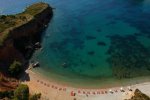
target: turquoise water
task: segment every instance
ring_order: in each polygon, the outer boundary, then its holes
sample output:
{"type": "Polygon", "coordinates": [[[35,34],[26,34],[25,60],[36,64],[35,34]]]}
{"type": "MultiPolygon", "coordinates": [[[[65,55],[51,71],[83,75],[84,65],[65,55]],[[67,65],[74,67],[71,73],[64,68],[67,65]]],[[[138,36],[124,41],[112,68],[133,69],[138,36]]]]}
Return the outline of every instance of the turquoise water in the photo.
{"type": "MultiPolygon", "coordinates": [[[[122,72],[124,77],[141,76],[146,76],[150,74],[150,51],[149,53],[150,45],[150,0],[81,0],[77,1],[73,0],[43,0],[41,1],[48,2],[54,9],[54,15],[47,29],[43,34],[42,39],[42,50],[36,51],[32,57],[31,61],[39,61],[41,66],[41,67],[34,69],[34,71],[41,73],[46,76],[63,83],[72,84],[79,84],[85,85],[85,83],[88,85],[110,84],[111,83],[116,84],[120,83],[120,84],[124,83],[116,78],[116,73],[122,72]]],[[[12,2],[12,0],[2,0],[0,2],[0,6],[4,14],[13,14],[19,12],[21,12],[23,8],[31,4],[41,0],[13,0],[17,2],[12,2]]],[[[131,81],[132,79],[127,80],[131,81]]]]}

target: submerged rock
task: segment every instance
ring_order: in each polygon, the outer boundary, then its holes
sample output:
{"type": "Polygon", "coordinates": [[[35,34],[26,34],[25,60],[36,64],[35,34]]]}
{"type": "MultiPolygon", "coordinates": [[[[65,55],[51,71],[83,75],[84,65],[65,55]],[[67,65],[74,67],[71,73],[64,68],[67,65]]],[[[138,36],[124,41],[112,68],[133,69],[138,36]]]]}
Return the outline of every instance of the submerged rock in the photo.
{"type": "Polygon", "coordinates": [[[87,35],[86,38],[88,40],[92,40],[97,38],[95,36],[87,35]]]}
{"type": "Polygon", "coordinates": [[[101,32],[101,29],[98,29],[95,31],[100,32],[101,32]]]}
{"type": "Polygon", "coordinates": [[[89,50],[88,55],[94,55],[96,53],[94,51],[90,51],[89,50]]]}
{"type": "Polygon", "coordinates": [[[110,46],[107,52],[108,55],[109,53],[109,58],[107,60],[111,67],[114,75],[115,76],[118,78],[126,78],[135,77],[143,75],[150,75],[150,53],[149,49],[145,47],[137,40],[135,36],[131,35],[125,36],[114,35],[116,36],[110,36],[111,42],[110,46]]]}
{"type": "Polygon", "coordinates": [[[143,34],[139,33],[134,33],[135,36],[141,36],[143,34]]]}
{"type": "Polygon", "coordinates": [[[98,41],[97,44],[99,46],[106,46],[106,43],[101,41],[98,41]]]}
{"type": "Polygon", "coordinates": [[[68,64],[64,62],[61,66],[64,68],[67,68],[68,66],[68,64]]]}
{"type": "Polygon", "coordinates": [[[90,67],[93,68],[95,67],[95,65],[91,63],[90,62],[90,67]]]}

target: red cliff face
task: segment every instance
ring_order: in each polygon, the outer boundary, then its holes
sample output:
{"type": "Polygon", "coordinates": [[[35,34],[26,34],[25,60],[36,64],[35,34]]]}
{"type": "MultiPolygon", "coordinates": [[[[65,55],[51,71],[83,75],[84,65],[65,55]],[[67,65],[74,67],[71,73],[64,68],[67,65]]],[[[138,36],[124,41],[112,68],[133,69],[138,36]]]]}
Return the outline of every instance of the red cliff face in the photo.
{"type": "Polygon", "coordinates": [[[13,60],[15,57],[16,60],[20,60],[22,57],[19,51],[14,48],[13,45],[9,44],[11,45],[8,45],[5,47],[1,49],[0,50],[0,61],[3,62],[9,62],[13,60]]]}
{"type": "MultiPolygon", "coordinates": [[[[11,30],[10,33],[11,34],[8,39],[7,39],[2,47],[0,47],[0,70],[3,69],[7,69],[7,68],[11,62],[15,61],[13,60],[18,60],[22,62],[25,61],[24,58],[24,52],[23,52],[18,49],[19,47],[16,48],[15,46],[16,42],[20,42],[20,38],[28,38],[30,39],[28,40],[33,41],[29,38],[34,39],[33,37],[36,35],[40,35],[38,33],[45,29],[45,24],[46,26],[49,22],[51,18],[53,13],[52,12],[52,8],[48,6],[46,9],[34,16],[34,18],[25,24],[22,25],[11,30]]],[[[27,44],[29,43],[24,43],[23,42],[22,47],[26,45],[23,44],[27,44]]]]}
{"type": "Polygon", "coordinates": [[[9,41],[8,40],[6,44],[8,45],[4,45],[6,46],[0,48],[0,69],[4,70],[2,71],[7,71],[9,64],[13,62],[15,60],[17,60],[23,62],[24,60],[24,58],[20,52],[15,48],[14,47],[12,41],[11,42],[9,41]]]}

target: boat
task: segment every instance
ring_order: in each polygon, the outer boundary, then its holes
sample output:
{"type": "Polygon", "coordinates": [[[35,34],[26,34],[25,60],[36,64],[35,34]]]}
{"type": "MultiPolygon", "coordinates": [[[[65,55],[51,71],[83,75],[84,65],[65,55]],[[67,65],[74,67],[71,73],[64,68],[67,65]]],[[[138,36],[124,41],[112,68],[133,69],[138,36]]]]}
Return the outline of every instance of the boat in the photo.
{"type": "Polygon", "coordinates": [[[38,67],[40,66],[39,62],[36,62],[32,64],[32,66],[33,68],[38,67]]]}
{"type": "Polygon", "coordinates": [[[46,28],[48,25],[45,25],[46,28]]]}
{"type": "Polygon", "coordinates": [[[68,66],[68,64],[64,62],[62,65],[63,68],[67,68],[68,66]]]}
{"type": "Polygon", "coordinates": [[[40,49],[41,47],[41,46],[40,42],[36,42],[34,46],[36,50],[37,49],[40,49]]]}

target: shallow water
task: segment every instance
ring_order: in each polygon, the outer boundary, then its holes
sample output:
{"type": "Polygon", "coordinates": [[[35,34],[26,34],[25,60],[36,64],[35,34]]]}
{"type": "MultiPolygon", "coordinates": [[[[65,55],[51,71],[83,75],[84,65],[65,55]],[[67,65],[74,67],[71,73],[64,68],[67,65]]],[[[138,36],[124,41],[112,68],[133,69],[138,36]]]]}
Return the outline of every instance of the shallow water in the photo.
{"type": "MultiPolygon", "coordinates": [[[[78,83],[85,86],[85,82],[89,86],[104,84],[113,84],[123,83],[121,81],[117,80],[114,74],[114,69],[121,65],[127,64],[126,66],[122,66],[127,68],[126,72],[128,72],[134,75],[137,75],[147,73],[143,75],[149,75],[150,72],[146,66],[149,66],[150,62],[150,51],[149,53],[150,45],[150,0],[112,0],[79,0],[78,2],[74,0],[42,0],[49,3],[52,7],[56,8],[54,11],[54,15],[48,27],[44,33],[42,39],[42,44],[43,48],[42,51],[36,51],[31,60],[38,61],[40,62],[41,67],[33,70],[43,74],[48,77],[52,78],[57,81],[64,83],[70,84],[74,84],[78,83]],[[130,68],[132,65],[138,68],[130,68]],[[141,60],[145,58],[147,60],[141,60]],[[140,71],[142,73],[136,73],[140,71]],[[119,56],[117,57],[113,55],[119,56]]],[[[3,10],[3,14],[13,14],[21,11],[27,6],[33,3],[41,0],[13,0],[17,2],[12,2],[12,0],[1,0],[0,3],[1,10],[3,10]],[[10,1],[12,3],[6,3],[10,1]]],[[[131,79],[127,80],[131,82],[131,79]]]]}

